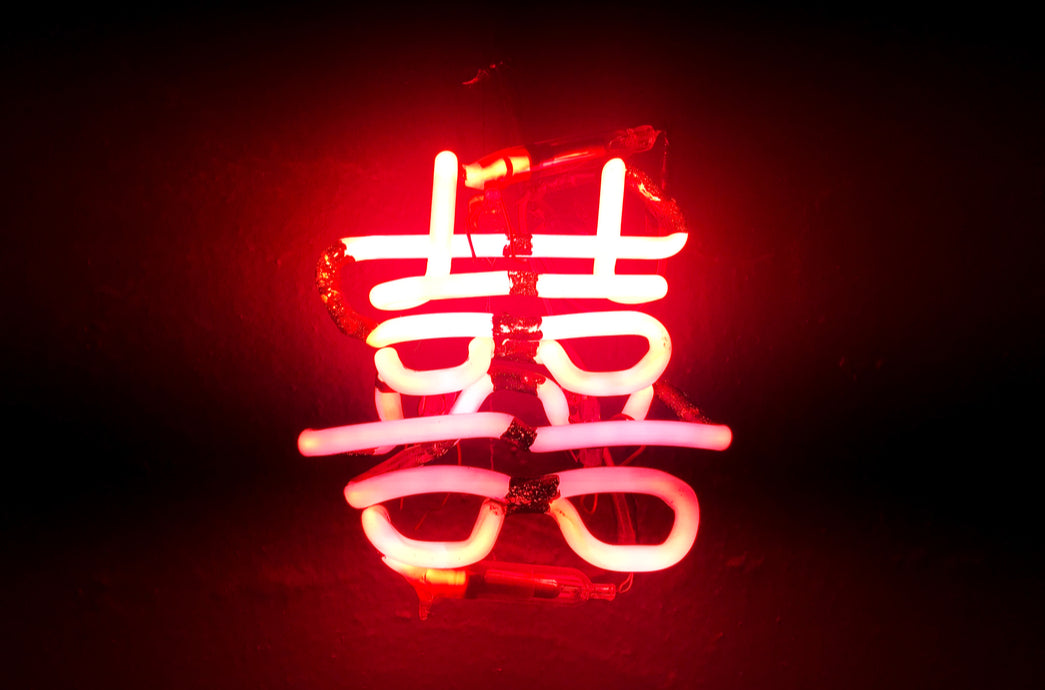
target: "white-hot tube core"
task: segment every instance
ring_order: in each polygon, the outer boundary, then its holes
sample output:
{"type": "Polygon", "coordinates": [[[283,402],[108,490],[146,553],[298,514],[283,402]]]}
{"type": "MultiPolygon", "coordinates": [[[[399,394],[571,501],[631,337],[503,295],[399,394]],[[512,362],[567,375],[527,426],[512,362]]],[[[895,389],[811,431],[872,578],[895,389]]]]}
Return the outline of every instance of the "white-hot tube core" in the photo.
{"type": "Polygon", "coordinates": [[[443,151],[436,156],[434,165],[432,203],[431,208],[428,259],[425,278],[441,278],[450,274],[452,250],[451,241],[454,231],[458,170],[458,159],[452,151],[443,151]]]}
{"type": "MultiPolygon", "coordinates": [[[[369,235],[356,237],[345,237],[341,239],[348,255],[358,262],[376,260],[425,259],[429,256],[430,239],[429,235],[369,235]]],[[[594,235],[558,235],[537,233],[532,236],[532,258],[568,258],[593,259],[599,251],[600,239],[594,235]]],[[[665,259],[680,252],[688,240],[688,232],[676,232],[665,236],[622,236],[617,239],[619,258],[650,260],[665,259]]],[[[503,234],[490,233],[473,235],[453,234],[450,244],[452,258],[501,258],[507,241],[503,234]]]]}
{"type": "Polygon", "coordinates": [[[626,166],[621,158],[613,158],[603,166],[601,177],[600,196],[596,235],[599,239],[597,252],[594,258],[594,275],[601,277],[612,276],[615,272],[616,255],[621,228],[626,166]]]}
{"type": "MultiPolygon", "coordinates": [[[[437,278],[421,277],[407,277],[381,283],[370,289],[369,298],[374,307],[383,310],[401,310],[414,307],[432,300],[440,300],[509,295],[512,284],[507,271],[491,271],[454,274],[437,278]]],[[[637,304],[659,300],[667,294],[667,281],[660,275],[591,275],[540,273],[536,280],[536,295],[543,299],[604,299],[623,304],[637,304]]],[[[605,256],[605,262],[615,263],[615,257],[605,256]]]]}

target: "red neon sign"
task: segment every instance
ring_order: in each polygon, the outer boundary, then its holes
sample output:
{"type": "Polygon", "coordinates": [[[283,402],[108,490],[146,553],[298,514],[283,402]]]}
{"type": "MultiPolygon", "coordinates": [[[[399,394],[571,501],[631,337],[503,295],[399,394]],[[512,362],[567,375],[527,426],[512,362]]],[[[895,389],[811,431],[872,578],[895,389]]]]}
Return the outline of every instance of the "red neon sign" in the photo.
{"type": "Polygon", "coordinates": [[[364,532],[389,566],[410,581],[420,595],[422,619],[435,599],[501,597],[575,602],[615,597],[615,585],[594,584],[578,570],[482,561],[489,555],[506,516],[516,511],[544,513],[556,520],[567,543],[585,561],[604,570],[633,573],[660,570],[681,561],[693,545],[699,524],[699,508],[693,489],[669,474],[650,468],[613,466],[608,452],[600,455],[609,466],[586,466],[536,478],[519,479],[491,470],[455,465],[427,465],[464,439],[499,439],[530,453],[626,446],[666,446],[724,450],[733,438],[728,427],[696,421],[680,393],[659,382],[671,356],[671,335],[656,318],[633,307],[665,297],[669,285],[656,273],[617,274],[617,260],[657,261],[678,254],[689,237],[677,207],[642,173],[628,168],[623,157],[652,148],[658,132],[645,126],[585,140],[575,140],[508,149],[462,167],[453,153],[445,150],[435,158],[429,232],[425,235],[377,235],[345,238],[325,254],[316,270],[320,295],[339,328],[375,349],[377,422],[301,432],[298,449],[305,456],[324,456],[347,452],[381,454],[405,448],[351,482],[344,488],[347,503],[362,510],[364,532]],[[598,212],[595,227],[582,234],[526,233],[506,222],[503,232],[477,232],[470,217],[464,232],[457,232],[456,209],[460,185],[473,191],[473,202],[503,204],[502,192],[515,184],[539,190],[594,166],[600,166],[598,212]],[[671,532],[657,545],[609,544],[592,536],[570,499],[576,495],[644,493],[664,501],[675,514],[671,532]],[[432,492],[470,494],[484,499],[471,535],[461,542],[414,540],[395,529],[382,502],[432,492]],[[361,315],[348,304],[338,282],[341,269],[356,262],[424,259],[424,273],[379,283],[370,290],[369,301],[376,310],[397,313],[378,323],[361,315]],[[603,300],[634,308],[545,315],[459,311],[408,313],[422,305],[450,300],[496,298],[539,300],[603,300]],[[646,351],[631,367],[607,371],[588,370],[574,361],[564,343],[583,338],[609,343],[623,335],[644,339],[646,351]],[[453,366],[421,370],[405,367],[395,346],[412,342],[467,338],[467,358],[453,366]],[[589,273],[558,273],[527,268],[454,273],[453,259],[587,259],[591,268],[589,273]],[[494,391],[507,388],[537,397],[548,423],[536,426],[506,411],[479,411],[494,391]],[[607,421],[575,420],[570,400],[612,397],[626,399],[617,418],[607,421]],[[634,194],[661,231],[657,236],[622,234],[623,204],[628,192],[634,194]],[[446,415],[406,417],[402,396],[450,396],[453,401],[446,415]],[[646,419],[653,397],[659,397],[681,417],[681,421],[646,419]],[[505,368],[505,362],[529,364],[529,370],[505,368]]]}

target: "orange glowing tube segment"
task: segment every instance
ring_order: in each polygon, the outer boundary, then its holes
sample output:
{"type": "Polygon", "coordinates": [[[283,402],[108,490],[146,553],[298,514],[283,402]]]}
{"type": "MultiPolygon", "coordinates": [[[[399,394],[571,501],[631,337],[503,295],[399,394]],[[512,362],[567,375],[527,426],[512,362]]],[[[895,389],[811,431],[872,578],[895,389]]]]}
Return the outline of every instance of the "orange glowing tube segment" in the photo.
{"type": "Polygon", "coordinates": [[[417,592],[419,599],[419,619],[426,620],[435,601],[449,599],[479,599],[516,602],[535,602],[572,605],[591,600],[612,601],[618,592],[614,584],[594,583],[585,574],[574,568],[487,561],[456,569],[440,569],[419,567],[383,557],[385,564],[405,578],[417,592]]]}

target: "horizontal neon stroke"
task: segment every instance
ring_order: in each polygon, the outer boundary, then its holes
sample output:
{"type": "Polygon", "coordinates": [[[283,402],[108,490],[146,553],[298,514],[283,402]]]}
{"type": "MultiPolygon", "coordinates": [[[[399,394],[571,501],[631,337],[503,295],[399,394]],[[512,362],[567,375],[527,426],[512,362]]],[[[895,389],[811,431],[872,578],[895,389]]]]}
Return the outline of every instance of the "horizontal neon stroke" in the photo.
{"type": "MultiPolygon", "coordinates": [[[[314,457],[361,451],[387,446],[467,439],[502,438],[514,418],[511,414],[492,412],[471,413],[412,418],[334,427],[320,430],[305,430],[299,435],[298,448],[302,455],[314,457]]],[[[528,450],[538,453],[597,447],[653,445],[718,450],[727,449],[733,439],[729,426],[665,420],[630,420],[626,421],[609,421],[536,427],[536,439],[528,450]]]]}
{"type": "MultiPolygon", "coordinates": [[[[369,299],[375,308],[387,311],[411,309],[432,300],[459,299],[511,295],[512,283],[508,271],[462,273],[433,278],[427,276],[402,278],[378,284],[371,289],[369,299]]],[[[536,278],[536,296],[543,299],[604,299],[623,304],[638,304],[659,300],[667,294],[668,284],[662,276],[621,274],[597,275],[540,273],[536,278]]]]}
{"type": "MultiPolygon", "coordinates": [[[[649,260],[665,259],[677,254],[686,244],[688,233],[678,232],[663,236],[619,236],[610,241],[591,235],[532,234],[532,252],[527,256],[535,258],[566,258],[593,259],[601,249],[600,244],[606,244],[618,258],[649,260]]],[[[430,235],[369,235],[357,237],[345,237],[340,240],[351,257],[358,262],[374,260],[427,259],[430,253],[430,235]]],[[[450,238],[450,257],[456,259],[471,259],[473,246],[476,258],[502,258],[507,241],[503,233],[469,235],[455,234],[450,238]]]]}
{"type": "MultiPolygon", "coordinates": [[[[455,274],[439,278],[409,277],[381,283],[372,288],[369,298],[375,308],[387,311],[412,309],[431,300],[460,299],[511,295],[512,284],[508,271],[492,271],[455,274]]],[[[648,275],[615,274],[610,276],[542,273],[536,276],[536,296],[543,299],[604,299],[623,304],[638,304],[659,300],[667,294],[668,284],[662,276],[648,275]]]]}
{"type": "MultiPolygon", "coordinates": [[[[569,406],[562,389],[550,378],[537,386],[536,394],[551,425],[569,424],[569,406]]],[[[451,409],[450,414],[464,414],[477,412],[484,401],[494,390],[493,380],[487,374],[463,389],[451,409]]],[[[375,404],[381,421],[404,419],[401,394],[395,391],[385,391],[375,388],[375,404]]],[[[645,419],[654,396],[654,388],[652,385],[630,394],[622,410],[622,414],[633,420],[641,420],[645,419]]],[[[393,445],[375,449],[374,454],[384,454],[393,450],[393,445]]]]}

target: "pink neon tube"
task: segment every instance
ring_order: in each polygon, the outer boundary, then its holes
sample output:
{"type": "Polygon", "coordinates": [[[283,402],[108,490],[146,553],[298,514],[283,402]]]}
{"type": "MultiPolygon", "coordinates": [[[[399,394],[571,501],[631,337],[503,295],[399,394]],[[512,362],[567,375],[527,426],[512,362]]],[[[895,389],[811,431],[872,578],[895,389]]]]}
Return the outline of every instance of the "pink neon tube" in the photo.
{"type": "Polygon", "coordinates": [[[394,391],[388,392],[375,388],[375,405],[379,418],[383,421],[395,420],[404,418],[401,394],[394,391]]]}
{"type": "Polygon", "coordinates": [[[544,365],[564,389],[583,394],[600,396],[627,395],[650,385],[664,372],[670,358],[671,344],[669,333],[657,319],[641,312],[625,311],[621,312],[596,312],[547,317],[541,324],[545,337],[540,343],[535,361],[544,365]],[[645,337],[650,348],[638,363],[626,370],[603,372],[589,372],[576,367],[558,341],[578,337],[605,337],[626,334],[645,337]]]}
{"type": "Polygon", "coordinates": [[[502,498],[508,493],[510,477],[502,473],[477,467],[453,465],[410,468],[374,476],[363,480],[349,482],[344,489],[345,500],[353,507],[360,509],[406,496],[429,493],[452,492],[497,499],[502,498]]]}
{"type": "MultiPolygon", "coordinates": [[[[468,414],[455,414],[436,417],[421,417],[343,426],[319,430],[305,430],[299,435],[298,446],[302,455],[314,457],[361,451],[384,446],[480,438],[500,439],[513,420],[513,415],[494,412],[477,412],[468,414]]],[[[728,426],[676,421],[642,420],[638,421],[609,421],[537,427],[535,440],[528,450],[539,453],[594,447],[654,445],[723,450],[731,444],[732,434],[728,426]]]]}
{"type": "Polygon", "coordinates": [[[549,512],[556,520],[569,546],[586,561],[602,569],[625,572],[648,572],[664,569],[681,561],[693,546],[699,527],[699,504],[692,488],[672,475],[648,468],[634,467],[596,467],[560,472],[560,497],[551,504],[549,512]],[[658,545],[613,545],[603,542],[590,533],[569,497],[594,493],[638,493],[656,496],[669,505],[675,513],[674,525],[665,541],[658,545]]]}
{"type": "MultiPolygon", "coordinates": [[[[364,531],[375,547],[386,556],[400,562],[420,567],[440,568],[459,567],[476,562],[488,555],[502,526],[505,512],[502,502],[509,493],[510,477],[501,473],[472,467],[452,466],[430,466],[403,470],[349,483],[345,489],[346,500],[354,507],[363,509],[364,531]],[[422,541],[406,538],[392,525],[388,512],[378,503],[412,495],[443,492],[470,494],[486,498],[469,539],[456,542],[422,541]]],[[[658,470],[634,467],[602,467],[571,470],[558,473],[558,495],[549,505],[547,513],[556,520],[569,546],[586,561],[602,569],[626,572],[645,572],[663,569],[679,562],[693,546],[699,526],[699,505],[692,489],[679,479],[658,470]],[[660,545],[612,545],[595,538],[567,498],[600,493],[638,493],[658,497],[671,507],[676,516],[671,531],[660,545]]]]}
{"type": "Polygon", "coordinates": [[[406,368],[402,363],[396,351],[390,347],[381,348],[374,355],[375,366],[381,379],[398,392],[410,395],[434,395],[459,391],[479,379],[488,371],[493,357],[494,347],[492,338],[472,338],[468,348],[468,357],[464,363],[455,367],[421,371],[406,368]]]}
{"type": "Polygon", "coordinates": [[[335,427],[321,430],[305,430],[299,436],[299,451],[306,456],[323,456],[363,450],[392,444],[396,445],[477,438],[497,438],[506,431],[512,419],[511,415],[501,413],[482,412],[466,415],[449,415],[434,417],[418,417],[335,427]]]}
{"type": "Polygon", "coordinates": [[[487,499],[482,505],[471,535],[465,540],[457,542],[428,542],[410,539],[402,535],[392,524],[387,510],[382,506],[370,506],[363,510],[361,519],[364,532],[370,541],[384,554],[402,562],[420,567],[435,568],[457,568],[475,563],[488,556],[495,543],[505,516],[503,505],[487,499]]]}
{"type": "MultiPolygon", "coordinates": [[[[551,425],[563,425],[569,423],[569,407],[568,402],[561,388],[552,381],[547,379],[537,386],[536,394],[551,425]]],[[[495,391],[492,379],[489,375],[485,375],[462,390],[452,409],[450,414],[462,414],[475,413],[486,399],[495,391]]]]}
{"type": "MultiPolygon", "coordinates": [[[[416,307],[431,300],[458,299],[491,296],[505,296],[510,294],[511,282],[507,271],[493,271],[456,274],[438,278],[422,277],[409,277],[381,283],[372,288],[368,297],[374,307],[383,310],[403,310],[416,307]]],[[[659,275],[595,275],[542,273],[537,276],[536,285],[537,296],[546,299],[607,299],[616,303],[636,304],[659,300],[667,294],[667,281],[659,275]]],[[[608,257],[606,262],[615,262],[615,257],[608,257]]]]}

